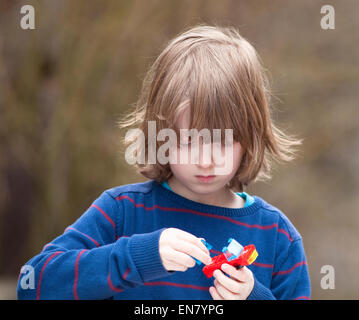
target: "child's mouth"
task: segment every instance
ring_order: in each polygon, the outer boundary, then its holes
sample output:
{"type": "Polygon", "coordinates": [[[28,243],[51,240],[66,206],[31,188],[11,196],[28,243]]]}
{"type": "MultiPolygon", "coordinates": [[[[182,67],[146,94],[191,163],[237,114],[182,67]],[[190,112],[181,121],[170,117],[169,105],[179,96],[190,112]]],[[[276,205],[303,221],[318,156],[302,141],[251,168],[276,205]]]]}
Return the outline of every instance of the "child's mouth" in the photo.
{"type": "Polygon", "coordinates": [[[212,181],[215,177],[215,175],[204,176],[200,175],[196,175],[196,178],[200,180],[202,182],[208,182],[212,181]]]}

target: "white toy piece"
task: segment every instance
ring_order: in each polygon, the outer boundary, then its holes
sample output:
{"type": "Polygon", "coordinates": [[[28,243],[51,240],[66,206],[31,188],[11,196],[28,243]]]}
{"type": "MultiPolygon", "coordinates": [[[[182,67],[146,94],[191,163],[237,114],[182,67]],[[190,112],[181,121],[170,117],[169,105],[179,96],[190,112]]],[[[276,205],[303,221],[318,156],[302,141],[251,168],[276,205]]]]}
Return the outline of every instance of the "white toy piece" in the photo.
{"type": "Polygon", "coordinates": [[[229,245],[228,246],[223,248],[222,251],[224,254],[227,260],[230,261],[238,257],[242,251],[244,247],[235,240],[236,239],[230,238],[228,240],[229,245]]]}

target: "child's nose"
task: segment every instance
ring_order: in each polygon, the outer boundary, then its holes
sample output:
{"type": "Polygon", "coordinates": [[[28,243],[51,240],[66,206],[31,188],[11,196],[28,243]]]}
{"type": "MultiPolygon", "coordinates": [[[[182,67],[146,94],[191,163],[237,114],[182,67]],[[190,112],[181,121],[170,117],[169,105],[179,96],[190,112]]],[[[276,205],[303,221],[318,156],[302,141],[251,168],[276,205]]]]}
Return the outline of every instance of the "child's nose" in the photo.
{"type": "Polygon", "coordinates": [[[200,148],[199,155],[199,161],[198,166],[204,169],[206,169],[211,167],[215,164],[213,164],[212,145],[210,144],[203,145],[203,143],[200,148]]]}
{"type": "Polygon", "coordinates": [[[204,169],[205,169],[209,168],[213,166],[213,165],[212,161],[210,164],[202,163],[201,162],[197,165],[200,167],[204,169]]]}

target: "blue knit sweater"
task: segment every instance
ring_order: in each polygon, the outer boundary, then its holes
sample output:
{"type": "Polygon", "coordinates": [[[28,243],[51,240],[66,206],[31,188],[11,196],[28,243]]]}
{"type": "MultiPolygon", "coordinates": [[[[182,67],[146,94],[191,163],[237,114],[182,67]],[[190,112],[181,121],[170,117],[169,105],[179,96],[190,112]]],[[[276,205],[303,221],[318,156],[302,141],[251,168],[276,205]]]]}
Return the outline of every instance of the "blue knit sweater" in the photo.
{"type": "Polygon", "coordinates": [[[218,255],[229,238],[234,238],[243,245],[254,244],[259,254],[258,258],[249,268],[253,273],[255,281],[253,290],[247,299],[310,299],[310,282],[306,259],[301,236],[289,220],[282,212],[259,197],[253,195],[254,202],[245,207],[236,209],[203,204],[183,197],[170,190],[153,180],[145,182],[125,185],[106,190],[99,196],[81,217],[65,230],[63,234],[44,246],[43,251],[26,263],[35,273],[35,287],[22,286],[22,277],[29,276],[25,273],[20,275],[17,290],[19,299],[189,299],[212,299],[208,289],[213,283],[214,278],[208,279],[202,272],[203,264],[189,269],[185,272],[168,272],[161,263],[158,245],[160,235],[164,228],[173,227],[182,229],[204,239],[212,245],[211,256],[218,255]]]}

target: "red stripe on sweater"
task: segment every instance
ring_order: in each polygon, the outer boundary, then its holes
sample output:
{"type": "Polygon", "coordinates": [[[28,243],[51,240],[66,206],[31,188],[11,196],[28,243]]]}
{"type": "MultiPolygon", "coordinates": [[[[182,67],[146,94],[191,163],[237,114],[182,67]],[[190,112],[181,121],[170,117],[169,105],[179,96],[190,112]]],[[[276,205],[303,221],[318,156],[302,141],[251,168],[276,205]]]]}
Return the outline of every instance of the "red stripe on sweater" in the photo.
{"type": "Polygon", "coordinates": [[[104,217],[108,220],[113,227],[116,232],[116,227],[114,222],[106,213],[106,212],[101,209],[101,208],[94,204],[92,204],[91,207],[94,207],[101,212],[104,217]]]}
{"type": "Polygon", "coordinates": [[[300,296],[294,299],[295,300],[310,300],[310,298],[306,296],[300,296]]]}
{"type": "Polygon", "coordinates": [[[107,280],[108,284],[112,291],[118,292],[122,292],[124,290],[116,288],[112,283],[111,278],[111,274],[110,272],[107,278],[107,280]]]}
{"type": "Polygon", "coordinates": [[[123,275],[124,276],[122,276],[124,280],[126,280],[128,275],[130,271],[130,270],[128,267],[127,269],[123,275]]]}
{"type": "Polygon", "coordinates": [[[222,254],[222,252],[212,249],[208,250],[211,252],[209,253],[215,253],[213,254],[218,255],[222,254]]]}
{"type": "Polygon", "coordinates": [[[53,253],[45,262],[40,273],[40,276],[38,282],[37,289],[36,300],[38,300],[40,299],[40,295],[41,285],[43,274],[46,267],[50,260],[51,260],[57,255],[63,252],[64,251],[58,251],[54,253],[53,253]]]}
{"type": "Polygon", "coordinates": [[[293,240],[287,232],[283,229],[278,228],[278,232],[279,232],[287,236],[290,241],[292,242],[293,240]]]}
{"type": "MultiPolygon", "coordinates": [[[[121,289],[116,288],[113,284],[111,280],[111,274],[109,273],[107,280],[108,284],[111,289],[112,290],[116,292],[123,292],[123,290],[121,289]]],[[[122,277],[125,281],[127,277],[129,272],[130,272],[130,270],[128,267],[122,277]]]]}
{"type": "Polygon", "coordinates": [[[220,219],[228,221],[235,224],[243,226],[249,228],[255,228],[263,230],[267,230],[277,228],[278,232],[282,233],[288,237],[289,241],[294,241],[290,236],[285,230],[278,228],[278,223],[274,223],[270,225],[266,225],[264,226],[256,224],[251,225],[244,222],[241,222],[228,217],[219,215],[213,214],[197,211],[190,209],[179,208],[167,207],[163,207],[156,205],[151,207],[147,207],[143,204],[137,204],[133,199],[125,195],[116,197],[116,200],[121,200],[126,199],[132,202],[135,207],[142,207],[146,210],[151,211],[157,208],[157,209],[165,211],[169,211],[184,212],[198,215],[207,217],[220,219]]]}
{"type": "Polygon", "coordinates": [[[42,251],[46,250],[46,248],[50,246],[54,246],[54,244],[50,243],[49,243],[44,246],[42,251]]]}
{"type": "Polygon", "coordinates": [[[209,289],[209,287],[203,287],[194,285],[186,284],[181,284],[169,282],[161,281],[157,281],[159,282],[145,282],[144,285],[149,286],[172,286],[176,287],[193,289],[200,290],[208,291],[209,289]]]}
{"type": "Polygon", "coordinates": [[[88,250],[84,249],[82,250],[81,250],[77,257],[75,264],[75,276],[73,288],[73,294],[76,300],[80,300],[79,299],[77,291],[77,286],[79,271],[79,261],[82,254],[86,251],[88,250]]]}
{"type": "Polygon", "coordinates": [[[303,265],[307,265],[307,262],[306,261],[302,261],[297,263],[294,266],[288,270],[280,271],[271,273],[273,274],[271,275],[281,275],[290,273],[296,268],[303,265]]]}
{"type": "Polygon", "coordinates": [[[98,242],[86,234],[72,227],[69,227],[65,229],[65,233],[67,230],[71,230],[79,233],[83,235],[89,239],[98,247],[100,246],[98,242]]]}
{"type": "Polygon", "coordinates": [[[269,268],[274,268],[274,265],[272,264],[266,264],[255,262],[252,263],[252,264],[258,267],[269,268]]]}

